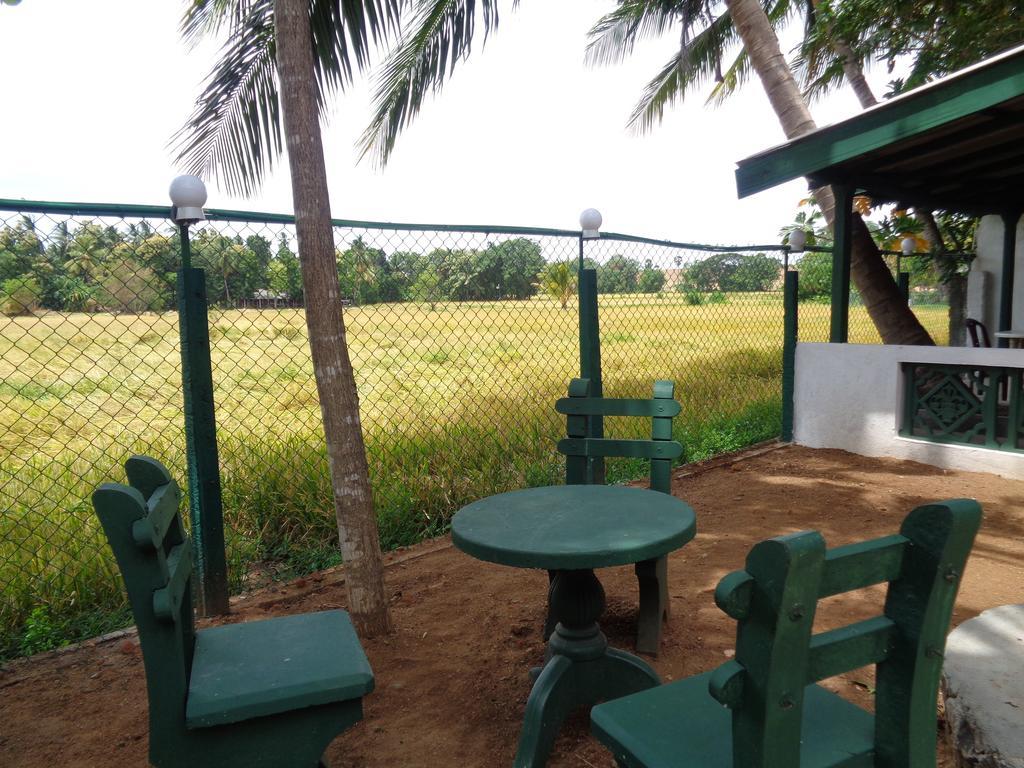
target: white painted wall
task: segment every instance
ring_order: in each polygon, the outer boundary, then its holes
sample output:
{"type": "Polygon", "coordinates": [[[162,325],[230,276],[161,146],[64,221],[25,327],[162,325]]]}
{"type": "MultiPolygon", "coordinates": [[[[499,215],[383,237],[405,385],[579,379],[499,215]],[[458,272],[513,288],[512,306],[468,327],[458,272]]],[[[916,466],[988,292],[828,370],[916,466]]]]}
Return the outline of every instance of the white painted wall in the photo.
{"type": "Polygon", "coordinates": [[[1024,480],[1024,455],[969,446],[947,445],[900,437],[898,433],[903,394],[901,366],[902,362],[970,364],[1024,367],[1024,349],[972,349],[940,347],[799,343],[796,350],[796,369],[794,403],[794,442],[813,448],[837,448],[868,456],[908,459],[945,468],[987,472],[1024,480]]]}
{"type": "MultiPolygon", "coordinates": [[[[994,215],[983,216],[979,224],[975,238],[977,254],[968,276],[967,317],[983,321],[991,336],[998,328],[998,314],[1003,254],[1003,236],[1004,226],[1002,217],[994,215]]],[[[1015,269],[1015,287],[1012,325],[1013,329],[1024,328],[1024,217],[1017,222],[1015,269]]]]}

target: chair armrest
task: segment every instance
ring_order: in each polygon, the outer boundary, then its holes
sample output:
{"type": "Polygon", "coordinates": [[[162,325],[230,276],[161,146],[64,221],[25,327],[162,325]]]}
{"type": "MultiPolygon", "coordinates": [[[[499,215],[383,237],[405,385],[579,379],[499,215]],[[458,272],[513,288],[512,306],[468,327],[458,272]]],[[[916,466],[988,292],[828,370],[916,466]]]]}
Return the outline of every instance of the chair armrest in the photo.
{"type": "Polygon", "coordinates": [[[725,706],[731,709],[737,708],[742,701],[746,672],[745,668],[739,662],[732,660],[720,666],[712,673],[708,683],[708,689],[711,696],[725,706]]]}

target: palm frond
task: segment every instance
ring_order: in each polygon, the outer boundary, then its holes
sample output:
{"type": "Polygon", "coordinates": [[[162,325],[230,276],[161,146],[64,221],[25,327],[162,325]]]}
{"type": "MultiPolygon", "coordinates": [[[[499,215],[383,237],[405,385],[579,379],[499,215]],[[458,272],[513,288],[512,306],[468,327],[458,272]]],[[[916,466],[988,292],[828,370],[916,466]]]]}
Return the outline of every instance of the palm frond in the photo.
{"type": "Polygon", "coordinates": [[[690,90],[712,80],[718,80],[722,77],[721,66],[722,55],[734,45],[738,38],[730,16],[726,11],[715,17],[692,39],[682,42],[678,51],[646,86],[628,121],[628,126],[639,132],[646,132],[661,120],[667,107],[683,99],[690,90]]]}
{"type": "Polygon", "coordinates": [[[218,34],[226,27],[230,29],[242,23],[249,14],[254,0],[191,0],[180,23],[179,31],[183,39],[189,47],[193,47],[204,39],[218,34]]]}
{"type": "Polygon", "coordinates": [[[681,50],[674,54],[658,73],[646,86],[626,125],[641,133],[648,131],[661,121],[666,108],[681,98],[684,90],[682,86],[685,55],[681,50]]]}
{"type": "Polygon", "coordinates": [[[842,60],[836,55],[823,60],[816,74],[804,78],[803,95],[810,102],[816,101],[830,92],[841,87],[846,81],[846,75],[842,60]]]}
{"type": "MultiPolygon", "coordinates": [[[[716,107],[721,105],[748,81],[753,70],[750,59],[745,49],[741,49],[732,62],[719,76],[705,103],[716,107]]],[[[808,0],[774,0],[765,4],[765,10],[773,29],[777,30],[789,23],[800,15],[813,13],[813,3],[808,0]]],[[[722,30],[728,36],[718,45],[723,48],[739,41],[738,34],[731,28],[731,17],[728,31],[722,30]]]]}
{"type": "Polygon", "coordinates": [[[747,82],[752,71],[752,65],[745,49],[739,52],[728,68],[723,72],[721,77],[712,89],[706,101],[707,104],[717,107],[722,105],[726,100],[747,82]]]}
{"type": "Polygon", "coordinates": [[[843,85],[846,79],[843,56],[837,46],[838,41],[862,62],[870,58],[857,49],[862,48],[862,41],[843,39],[843,35],[835,27],[835,15],[829,7],[824,10],[812,7],[807,13],[803,39],[797,49],[797,54],[792,63],[793,70],[802,86],[803,95],[808,101],[812,101],[843,85]]]}
{"type": "MultiPolygon", "coordinates": [[[[183,35],[194,40],[227,29],[227,38],[215,67],[205,81],[195,109],[184,126],[170,140],[177,159],[190,172],[213,179],[231,193],[252,194],[283,152],[273,19],[273,0],[195,0],[183,23],[183,35]]],[[[313,48],[319,120],[331,95],[352,83],[354,71],[367,68],[371,48],[397,34],[403,0],[310,0],[310,41],[313,48]]]]}
{"type": "MultiPolygon", "coordinates": [[[[393,150],[398,135],[418,113],[427,94],[439,92],[459,61],[469,54],[476,28],[477,0],[417,0],[410,30],[382,66],[373,98],[373,117],[359,140],[360,158],[372,153],[379,165],[385,164],[393,150]]],[[[499,23],[497,0],[481,0],[478,6],[484,29],[484,42],[499,23]]]]}
{"type": "Polygon", "coordinates": [[[621,0],[619,6],[598,20],[588,32],[589,41],[585,50],[585,63],[596,66],[620,63],[627,56],[633,52],[636,42],[640,40],[662,36],[678,23],[686,27],[686,20],[699,12],[704,4],[701,0],[621,0]]]}
{"type": "Polygon", "coordinates": [[[231,22],[232,31],[213,70],[207,78],[195,109],[187,122],[171,139],[178,160],[188,172],[214,180],[229,192],[247,194],[253,192],[283,150],[278,97],[272,8],[274,0],[257,0],[241,21],[231,22]]]}
{"type": "Polygon", "coordinates": [[[773,27],[777,31],[786,24],[803,16],[805,24],[810,23],[816,14],[816,0],[767,0],[764,4],[766,13],[773,27]]]}

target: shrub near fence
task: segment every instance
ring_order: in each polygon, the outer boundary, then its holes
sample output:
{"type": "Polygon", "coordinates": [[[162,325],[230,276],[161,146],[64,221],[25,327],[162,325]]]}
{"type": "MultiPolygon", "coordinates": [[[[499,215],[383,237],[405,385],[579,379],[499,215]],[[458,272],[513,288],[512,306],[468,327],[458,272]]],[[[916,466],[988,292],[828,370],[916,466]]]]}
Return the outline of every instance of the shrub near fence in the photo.
{"type": "MultiPolygon", "coordinates": [[[[174,273],[179,263],[178,237],[163,208],[0,203],[0,586],[0,656],[29,653],[122,625],[129,620],[115,566],[92,514],[88,496],[96,484],[119,476],[121,462],[132,452],[152,453],[185,480],[180,357],[174,273]]],[[[445,530],[450,513],[473,498],[518,487],[558,482],[562,471],[554,446],[565,427],[552,408],[578,370],[578,327],[574,283],[579,233],[495,227],[452,228],[336,222],[335,234],[351,356],[355,369],[383,546],[393,548],[445,530]]],[[[285,216],[215,212],[193,230],[193,265],[205,268],[229,569],[233,591],[264,578],[301,573],[338,562],[335,524],[316,389],[308,349],[293,228],[285,216]]],[[[747,252],[608,235],[585,244],[586,259],[598,270],[605,393],[646,398],[654,378],[674,378],[683,410],[675,426],[690,461],[779,434],[782,307],[777,278],[736,286],[735,269],[725,283],[689,284],[686,270],[715,254],[747,252]]],[[[828,306],[809,304],[800,311],[807,338],[828,328],[828,306]]],[[[635,476],[640,468],[626,463],[609,466],[611,480],[635,476]]],[[[853,308],[853,338],[870,341],[871,332],[853,308]]],[[[631,426],[608,419],[607,432],[629,437],[631,426]]]]}

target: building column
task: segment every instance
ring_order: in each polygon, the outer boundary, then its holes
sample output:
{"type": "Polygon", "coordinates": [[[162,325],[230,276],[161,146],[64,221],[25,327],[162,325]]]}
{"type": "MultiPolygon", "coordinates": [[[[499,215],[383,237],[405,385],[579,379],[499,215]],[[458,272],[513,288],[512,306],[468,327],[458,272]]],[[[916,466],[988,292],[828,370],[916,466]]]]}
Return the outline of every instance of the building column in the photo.
{"type": "MultiPolygon", "coordinates": [[[[1011,330],[1013,313],[1013,300],[1015,277],[1016,243],[1017,224],[1020,217],[1020,211],[1012,211],[1001,214],[1004,228],[1002,268],[1000,279],[1000,297],[997,332],[1011,330]]],[[[1007,339],[998,339],[997,343],[998,347],[1007,347],[1009,343],[1007,339]]]]}

